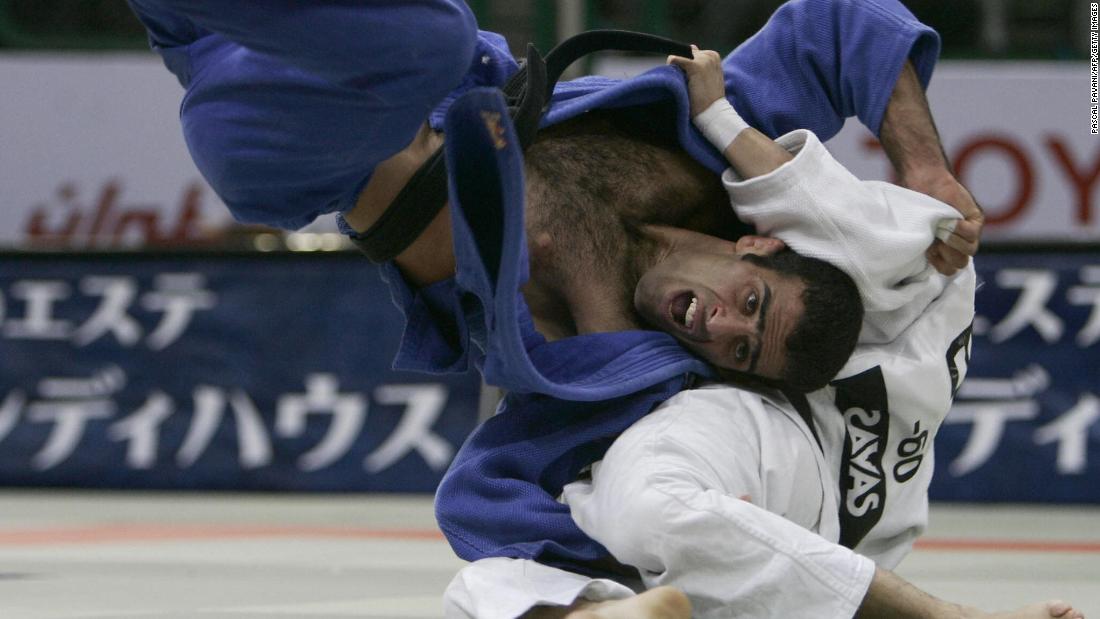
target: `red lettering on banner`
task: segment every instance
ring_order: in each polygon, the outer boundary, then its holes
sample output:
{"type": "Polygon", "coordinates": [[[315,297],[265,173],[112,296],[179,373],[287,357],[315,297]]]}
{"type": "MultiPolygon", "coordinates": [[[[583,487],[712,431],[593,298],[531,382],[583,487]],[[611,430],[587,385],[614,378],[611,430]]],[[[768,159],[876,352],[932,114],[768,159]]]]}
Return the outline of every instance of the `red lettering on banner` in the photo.
{"type": "MultiPolygon", "coordinates": [[[[137,232],[129,238],[148,242],[161,240],[158,229],[159,213],[151,209],[132,209],[120,214],[114,227],[110,239],[112,245],[121,245],[126,239],[126,232],[137,232]]],[[[101,238],[98,234],[94,238],[101,238]]]]}
{"type": "Polygon", "coordinates": [[[1091,198],[1092,188],[1100,174],[1100,151],[1093,159],[1091,169],[1087,172],[1077,169],[1064,143],[1058,136],[1047,136],[1045,140],[1046,145],[1051,151],[1055,159],[1060,165],[1075,190],[1077,201],[1076,205],[1077,209],[1076,216],[1078,222],[1082,224],[1090,224],[1092,219],[1091,198]]]}
{"type": "Polygon", "coordinates": [[[185,191],[175,229],[169,238],[173,240],[185,241],[199,239],[202,233],[200,229],[202,186],[198,183],[191,183],[185,191]]]}
{"type": "MultiPolygon", "coordinates": [[[[1016,181],[1015,191],[1004,205],[991,207],[986,201],[981,201],[986,210],[986,223],[993,225],[1005,225],[1017,219],[1031,207],[1037,183],[1035,163],[1031,159],[1024,144],[1010,137],[986,134],[969,136],[955,151],[953,157],[955,174],[963,184],[974,189],[964,176],[973,160],[986,156],[1005,158],[1014,169],[1016,181]]],[[[1062,136],[1047,133],[1042,140],[1056,167],[1060,168],[1075,196],[1073,223],[1082,226],[1091,226],[1094,220],[1093,191],[1100,180],[1100,149],[1094,149],[1091,154],[1073,152],[1072,145],[1062,136]]],[[[897,184],[897,174],[885,156],[881,144],[871,135],[861,141],[862,150],[881,158],[887,164],[885,177],[897,184]]]]}
{"type": "MultiPolygon", "coordinates": [[[[82,218],[78,210],[70,209],[62,225],[53,231],[47,230],[45,213],[40,206],[34,210],[30,216],[27,226],[27,236],[31,239],[41,239],[45,238],[68,239],[74,236],[82,218]]],[[[58,196],[63,203],[71,204],[77,193],[75,187],[70,183],[65,183],[58,190],[58,196]]]]}
{"type": "Polygon", "coordinates": [[[991,135],[980,135],[964,145],[953,158],[955,174],[963,185],[967,185],[965,174],[966,167],[976,155],[989,151],[1003,155],[1015,166],[1017,174],[1017,184],[1015,196],[1010,199],[1006,208],[991,209],[984,203],[986,217],[985,222],[990,225],[1003,224],[1021,215],[1029,205],[1034,189],[1034,179],[1030,162],[1022,149],[1008,139],[991,135]]]}
{"type": "Polygon", "coordinates": [[[101,192],[97,205],[91,229],[88,235],[90,239],[94,239],[99,238],[102,230],[106,223],[114,204],[117,200],[120,191],[119,182],[111,180],[106,183],[101,192]]]}
{"type": "Polygon", "coordinates": [[[202,231],[200,227],[202,186],[198,183],[191,183],[185,190],[174,222],[164,220],[169,214],[153,206],[119,205],[122,187],[118,180],[110,180],[103,187],[93,208],[89,210],[81,207],[77,200],[78,192],[72,183],[64,183],[57,191],[58,204],[65,213],[60,224],[52,228],[49,223],[50,206],[40,204],[33,209],[27,221],[26,234],[30,244],[40,246],[87,247],[117,246],[129,242],[150,245],[194,242],[202,239],[202,231]]]}
{"type": "MultiPolygon", "coordinates": [[[[964,171],[973,157],[978,156],[984,151],[991,151],[1003,153],[1015,167],[1017,172],[1017,191],[1006,208],[990,209],[983,200],[982,204],[986,209],[986,223],[993,225],[1006,223],[1022,214],[1029,207],[1034,188],[1034,177],[1031,163],[1023,149],[1008,139],[996,136],[978,135],[962,144],[956,153],[950,159],[954,161],[954,173],[963,185],[970,186],[964,177],[964,171]]],[[[866,151],[880,153],[886,161],[881,143],[873,137],[866,137],[863,142],[863,146],[866,151]]],[[[889,182],[898,184],[897,172],[888,164],[888,174],[889,182]]],[[[1100,172],[1100,159],[1096,171],[1088,178],[1090,184],[1100,172]]]]}

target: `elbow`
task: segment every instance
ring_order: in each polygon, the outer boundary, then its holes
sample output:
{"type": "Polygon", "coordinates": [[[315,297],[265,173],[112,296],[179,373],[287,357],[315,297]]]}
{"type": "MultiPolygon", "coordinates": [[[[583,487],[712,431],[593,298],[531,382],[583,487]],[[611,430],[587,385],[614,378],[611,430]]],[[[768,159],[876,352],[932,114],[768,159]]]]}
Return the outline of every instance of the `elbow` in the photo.
{"type": "Polygon", "coordinates": [[[600,502],[594,518],[592,514],[580,514],[574,509],[574,518],[582,524],[581,528],[604,546],[618,561],[632,566],[644,572],[659,573],[666,570],[666,558],[661,554],[662,541],[669,533],[670,517],[673,510],[673,500],[667,495],[650,487],[637,492],[625,493],[608,502],[600,502]]]}

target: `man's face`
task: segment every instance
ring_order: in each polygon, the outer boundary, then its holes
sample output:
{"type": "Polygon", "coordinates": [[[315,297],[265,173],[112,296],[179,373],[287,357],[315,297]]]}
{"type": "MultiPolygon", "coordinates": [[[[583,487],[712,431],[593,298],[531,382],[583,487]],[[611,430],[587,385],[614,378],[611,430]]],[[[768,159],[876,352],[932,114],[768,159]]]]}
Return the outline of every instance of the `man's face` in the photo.
{"type": "Polygon", "coordinates": [[[651,325],[672,335],[687,348],[717,366],[772,379],[780,379],[786,364],[786,341],[805,311],[801,298],[805,286],[802,281],[742,259],[742,254],[709,247],[704,249],[678,248],[643,274],[635,290],[634,307],[651,325]]]}

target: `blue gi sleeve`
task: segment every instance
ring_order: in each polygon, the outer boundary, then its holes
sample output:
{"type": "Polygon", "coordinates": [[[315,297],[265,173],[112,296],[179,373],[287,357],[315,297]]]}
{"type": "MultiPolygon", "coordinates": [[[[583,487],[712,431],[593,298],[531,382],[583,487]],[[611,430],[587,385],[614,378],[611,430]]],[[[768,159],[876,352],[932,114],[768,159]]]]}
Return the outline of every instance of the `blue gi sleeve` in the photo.
{"type": "Polygon", "coordinates": [[[407,283],[397,267],[391,261],[380,266],[381,277],[389,286],[393,302],[405,319],[405,325],[400,345],[393,361],[393,369],[434,373],[465,372],[471,367],[469,330],[460,301],[461,294],[453,277],[422,288],[414,288],[407,283]]]}
{"type": "Polygon", "coordinates": [[[898,0],[794,0],[778,8],[766,26],[728,55],[723,62],[727,95],[733,105],[749,124],[774,138],[799,128],[810,129],[824,141],[838,133],[846,117],[855,116],[876,135],[900,70],[907,59],[912,61],[922,85],[927,86],[941,45],[937,33],[919,22],[898,0]]]}

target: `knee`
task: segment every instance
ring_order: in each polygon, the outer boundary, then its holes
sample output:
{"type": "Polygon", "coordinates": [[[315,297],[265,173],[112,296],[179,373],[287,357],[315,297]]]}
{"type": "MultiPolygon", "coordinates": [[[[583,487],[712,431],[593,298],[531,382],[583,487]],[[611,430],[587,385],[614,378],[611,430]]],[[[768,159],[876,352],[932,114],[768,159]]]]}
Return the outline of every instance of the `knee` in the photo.
{"type": "Polygon", "coordinates": [[[591,502],[575,505],[569,500],[574,518],[580,525],[582,530],[608,549],[617,560],[644,570],[662,571],[663,560],[654,542],[666,538],[667,517],[672,507],[669,496],[651,489],[643,488],[633,491],[603,497],[591,502]]]}

